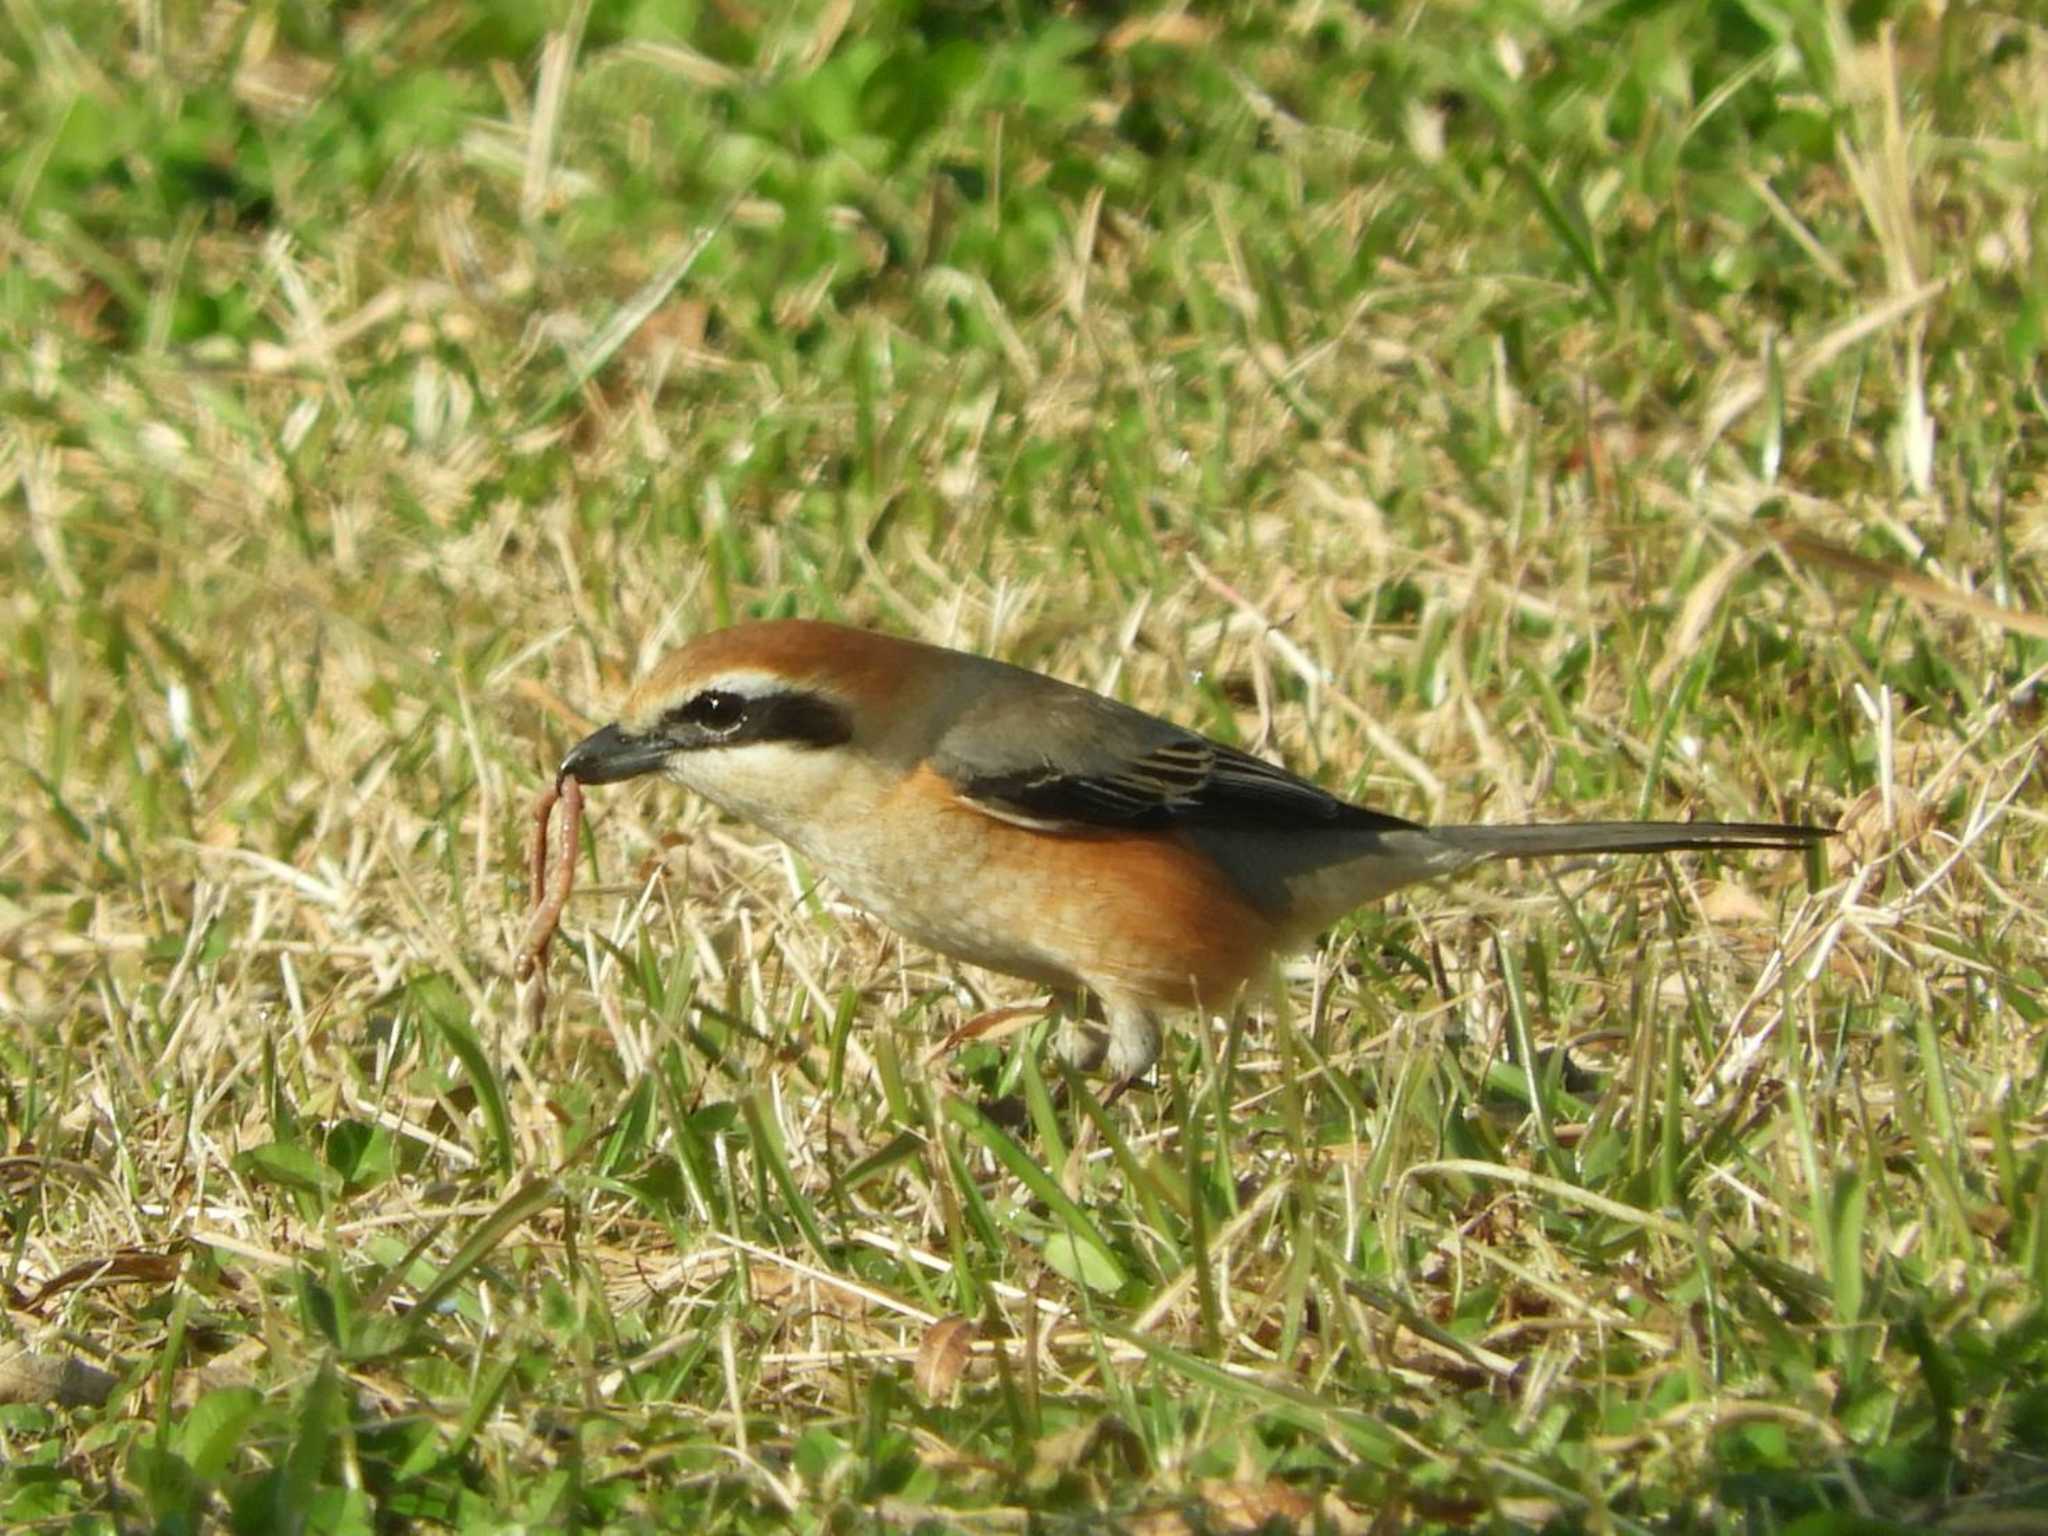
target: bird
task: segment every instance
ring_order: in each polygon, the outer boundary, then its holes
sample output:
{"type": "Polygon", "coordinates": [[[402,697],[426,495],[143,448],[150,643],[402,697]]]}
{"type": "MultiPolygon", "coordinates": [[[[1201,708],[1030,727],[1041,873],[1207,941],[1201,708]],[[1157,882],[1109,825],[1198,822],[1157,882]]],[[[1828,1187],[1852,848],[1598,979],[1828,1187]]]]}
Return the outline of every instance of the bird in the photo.
{"type": "Polygon", "coordinates": [[[665,656],[630,692],[618,717],[572,746],[557,774],[593,787],[657,773],[791,846],[859,906],[926,950],[1099,1002],[1102,1026],[1078,1014],[1061,1029],[1057,1048],[1070,1063],[1129,1084],[1159,1059],[1164,1015],[1229,1006],[1281,953],[1302,948],[1342,916],[1397,889],[1494,860],[1709,849],[1803,849],[1832,834],[1817,826],[1756,822],[1666,821],[1428,826],[1349,801],[1273,763],[1072,683],[980,655],[824,621],[780,618],[706,631],[665,656]]]}

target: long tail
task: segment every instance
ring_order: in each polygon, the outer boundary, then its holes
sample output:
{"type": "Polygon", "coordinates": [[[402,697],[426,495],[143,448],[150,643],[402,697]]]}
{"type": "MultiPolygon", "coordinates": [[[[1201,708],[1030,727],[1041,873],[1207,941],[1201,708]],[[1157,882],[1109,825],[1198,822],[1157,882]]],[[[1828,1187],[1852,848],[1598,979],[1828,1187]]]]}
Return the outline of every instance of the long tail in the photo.
{"type": "Polygon", "coordinates": [[[1803,849],[1834,835],[1834,829],[1790,824],[1699,822],[1587,822],[1579,823],[1516,825],[1461,825],[1429,828],[1430,836],[1481,858],[1528,858],[1601,853],[1648,853],[1703,849],[1803,849]]]}

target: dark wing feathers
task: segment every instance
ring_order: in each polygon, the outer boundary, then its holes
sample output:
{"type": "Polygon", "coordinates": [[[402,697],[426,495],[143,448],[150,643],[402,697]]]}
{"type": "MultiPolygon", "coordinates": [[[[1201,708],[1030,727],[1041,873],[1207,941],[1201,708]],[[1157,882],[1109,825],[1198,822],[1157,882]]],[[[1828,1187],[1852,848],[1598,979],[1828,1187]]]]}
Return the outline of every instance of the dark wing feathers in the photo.
{"type": "Polygon", "coordinates": [[[954,724],[933,763],[964,800],[997,817],[1043,827],[1164,828],[1174,826],[1253,826],[1305,830],[1409,827],[1414,824],[1349,803],[1277,766],[1092,694],[1066,690],[1037,700],[1040,730],[1022,742],[1011,729],[980,727],[996,711],[971,708],[954,724]]]}

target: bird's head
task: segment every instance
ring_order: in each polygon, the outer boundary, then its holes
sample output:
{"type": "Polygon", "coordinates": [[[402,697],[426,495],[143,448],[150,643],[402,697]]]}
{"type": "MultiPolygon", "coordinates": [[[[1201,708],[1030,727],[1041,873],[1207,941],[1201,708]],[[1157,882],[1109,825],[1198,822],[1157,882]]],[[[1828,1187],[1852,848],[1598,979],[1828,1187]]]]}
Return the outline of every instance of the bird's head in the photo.
{"type": "Polygon", "coordinates": [[[795,620],[746,624],[701,635],[664,659],[632,692],[619,718],[577,743],[562,761],[560,772],[586,785],[607,784],[655,772],[693,789],[742,818],[787,838],[857,760],[879,748],[877,726],[893,718],[892,706],[912,683],[929,648],[842,626],[795,620]]]}

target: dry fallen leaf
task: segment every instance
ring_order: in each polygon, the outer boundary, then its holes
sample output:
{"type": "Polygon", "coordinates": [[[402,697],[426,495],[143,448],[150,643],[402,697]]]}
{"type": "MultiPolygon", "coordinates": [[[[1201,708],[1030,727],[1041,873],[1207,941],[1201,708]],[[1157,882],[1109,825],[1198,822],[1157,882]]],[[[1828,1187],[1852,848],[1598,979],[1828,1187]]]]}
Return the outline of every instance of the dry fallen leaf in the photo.
{"type": "Polygon", "coordinates": [[[1710,920],[1719,925],[1742,925],[1769,922],[1770,909],[1752,892],[1738,882],[1723,880],[1713,883],[1704,893],[1700,902],[1701,911],[1710,920]]]}
{"type": "Polygon", "coordinates": [[[951,1403],[959,1381],[971,1359],[972,1347],[979,1334],[977,1326],[964,1316],[952,1315],[941,1319],[928,1330],[920,1344],[913,1371],[915,1384],[928,1403],[937,1404],[951,1403]]]}
{"type": "Polygon", "coordinates": [[[1839,821],[1839,835],[1828,847],[1830,871],[1839,875],[1900,848],[1913,845],[1933,826],[1935,817],[1909,785],[1894,782],[1888,814],[1884,791],[1876,786],[1865,791],[1847,806],[1839,821]]]}
{"type": "Polygon", "coordinates": [[[1177,1506],[1163,1506],[1141,1513],[1129,1526],[1135,1536],[1249,1536],[1253,1533],[1318,1530],[1342,1536],[1357,1536],[1370,1528],[1369,1520],[1331,1495],[1319,1502],[1299,1490],[1278,1481],[1239,1482],[1217,1479],[1203,1481],[1198,1487],[1199,1498],[1177,1506]]]}
{"type": "Polygon", "coordinates": [[[1209,1480],[1200,1485],[1201,1493],[1209,1508],[1211,1529],[1228,1532],[1257,1531],[1274,1521],[1297,1528],[1313,1520],[1316,1506],[1311,1498],[1281,1482],[1243,1483],[1209,1480]]]}
{"type": "Polygon", "coordinates": [[[1001,1040],[1017,1032],[1055,1008],[1057,1001],[1048,999],[1044,1003],[1003,1007],[987,1011],[966,1021],[952,1031],[927,1054],[927,1064],[939,1061],[970,1041],[981,1039],[1001,1040]]]}
{"type": "Polygon", "coordinates": [[[1102,42],[1105,50],[1113,54],[1123,52],[1141,43],[1188,49],[1202,48],[1214,39],[1217,30],[1213,23],[1184,13],[1165,13],[1132,18],[1113,28],[1102,42]]]}
{"type": "Polygon", "coordinates": [[[174,1280],[183,1262],[182,1251],[152,1252],[136,1249],[125,1250],[73,1264],[44,1283],[24,1304],[24,1310],[36,1312],[52,1297],[77,1288],[125,1283],[139,1283],[163,1286],[174,1280]]]}

